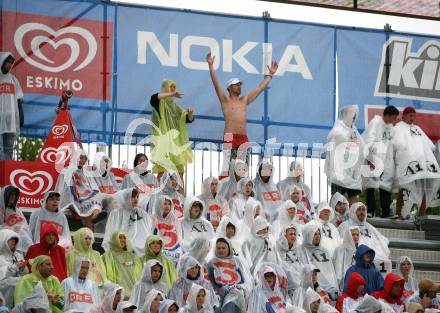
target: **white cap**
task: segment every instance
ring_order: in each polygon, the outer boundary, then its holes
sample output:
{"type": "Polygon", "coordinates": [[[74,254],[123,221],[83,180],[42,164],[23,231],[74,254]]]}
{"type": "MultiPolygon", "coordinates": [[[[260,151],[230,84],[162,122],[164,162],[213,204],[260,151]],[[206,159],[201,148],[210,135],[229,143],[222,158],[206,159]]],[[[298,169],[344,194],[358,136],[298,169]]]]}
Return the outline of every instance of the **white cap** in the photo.
{"type": "Polygon", "coordinates": [[[242,83],[242,81],[238,78],[232,78],[228,80],[226,85],[228,88],[231,84],[232,85],[239,83],[242,83]]]}
{"type": "Polygon", "coordinates": [[[122,312],[125,309],[133,309],[133,310],[137,309],[137,306],[132,303],[128,301],[121,301],[118,305],[119,309],[120,307],[122,312]]]}

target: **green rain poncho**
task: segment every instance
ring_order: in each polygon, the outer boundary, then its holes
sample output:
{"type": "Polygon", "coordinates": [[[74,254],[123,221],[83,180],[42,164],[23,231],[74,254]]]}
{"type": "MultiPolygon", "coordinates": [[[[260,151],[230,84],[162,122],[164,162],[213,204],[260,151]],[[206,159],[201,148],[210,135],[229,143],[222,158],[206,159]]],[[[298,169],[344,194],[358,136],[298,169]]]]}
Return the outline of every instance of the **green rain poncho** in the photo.
{"type": "MultiPolygon", "coordinates": [[[[157,127],[152,128],[153,138],[152,161],[154,165],[152,170],[155,172],[177,171],[182,173],[186,164],[192,162],[192,151],[189,142],[188,132],[186,126],[187,111],[176,104],[173,97],[169,97],[164,99],[159,100],[159,112],[153,109],[152,121],[157,127]]],[[[175,81],[171,80],[164,80],[162,84],[162,93],[170,92],[170,85],[176,85],[175,81]]]]}
{"type": "Polygon", "coordinates": [[[104,263],[107,279],[123,287],[125,291],[125,299],[130,298],[132,288],[140,278],[142,273],[142,263],[135,255],[131,246],[131,244],[126,233],[122,231],[117,231],[112,234],[110,242],[109,241],[110,249],[101,257],[104,263]],[[122,249],[119,238],[120,235],[124,235],[126,239],[126,250],[122,249]]]}
{"type": "Polygon", "coordinates": [[[159,261],[163,264],[164,268],[164,277],[163,275],[162,280],[170,289],[173,284],[178,278],[177,272],[174,265],[172,261],[165,256],[162,251],[163,244],[162,237],[155,235],[150,235],[147,239],[145,246],[145,255],[139,259],[141,259],[142,264],[148,261],[148,260],[155,259],[159,261]],[[161,241],[161,251],[157,255],[152,252],[150,248],[150,244],[154,241],[161,241]]]}
{"type": "MultiPolygon", "coordinates": [[[[46,261],[50,259],[50,257],[46,255],[41,255],[29,261],[32,267],[32,273],[27,274],[20,279],[17,284],[15,288],[14,297],[14,303],[18,304],[24,301],[33,291],[35,286],[41,281],[45,291],[46,291],[47,295],[58,295],[62,300],[64,297],[64,293],[61,285],[59,281],[56,277],[52,275],[47,278],[42,277],[39,271],[39,266],[46,261]]],[[[58,308],[53,304],[51,302],[50,306],[53,313],[61,313],[64,311],[58,308]]]]}
{"type": "Polygon", "coordinates": [[[73,235],[74,242],[73,246],[73,250],[67,255],[67,266],[68,276],[71,276],[73,271],[73,267],[75,260],[78,256],[82,256],[86,257],[91,261],[91,265],[89,270],[88,279],[95,281],[98,287],[102,287],[106,278],[105,266],[104,265],[100,253],[92,249],[94,239],[93,232],[88,228],[84,227],[76,231],[73,235]],[[89,248],[86,244],[85,239],[88,234],[92,239],[92,243],[89,248]]]}

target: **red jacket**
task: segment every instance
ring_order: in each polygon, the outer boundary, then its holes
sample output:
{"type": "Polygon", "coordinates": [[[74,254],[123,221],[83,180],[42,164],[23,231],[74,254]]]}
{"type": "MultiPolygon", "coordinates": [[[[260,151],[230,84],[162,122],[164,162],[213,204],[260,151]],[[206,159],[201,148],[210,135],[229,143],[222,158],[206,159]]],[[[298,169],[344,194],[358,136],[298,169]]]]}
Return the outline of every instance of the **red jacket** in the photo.
{"type": "Polygon", "coordinates": [[[389,273],[386,277],[384,283],[384,290],[375,292],[371,295],[377,299],[384,299],[387,303],[391,304],[404,305],[404,302],[402,301],[402,297],[404,290],[404,286],[405,282],[403,278],[393,273],[389,273]],[[390,296],[390,292],[395,282],[399,282],[401,286],[401,290],[400,294],[397,298],[393,298],[390,296]]]}
{"type": "Polygon", "coordinates": [[[366,283],[365,280],[362,275],[361,275],[357,272],[352,272],[348,279],[347,285],[347,289],[337,300],[336,304],[336,308],[339,312],[343,312],[343,307],[344,299],[348,297],[354,299],[358,299],[361,295],[358,294],[357,291],[358,286],[362,285],[365,287],[366,283]]]}
{"type": "MultiPolygon", "coordinates": [[[[54,269],[52,274],[58,278],[60,282],[67,277],[67,266],[66,262],[65,249],[58,245],[59,237],[56,229],[51,223],[45,223],[42,227],[40,231],[40,243],[35,244],[30,246],[25,256],[25,260],[29,260],[41,255],[47,255],[51,257],[53,263],[54,269]],[[56,243],[54,247],[50,249],[46,246],[44,236],[51,233],[56,233],[56,243]]],[[[31,272],[31,268],[28,263],[29,272],[31,272]]]]}

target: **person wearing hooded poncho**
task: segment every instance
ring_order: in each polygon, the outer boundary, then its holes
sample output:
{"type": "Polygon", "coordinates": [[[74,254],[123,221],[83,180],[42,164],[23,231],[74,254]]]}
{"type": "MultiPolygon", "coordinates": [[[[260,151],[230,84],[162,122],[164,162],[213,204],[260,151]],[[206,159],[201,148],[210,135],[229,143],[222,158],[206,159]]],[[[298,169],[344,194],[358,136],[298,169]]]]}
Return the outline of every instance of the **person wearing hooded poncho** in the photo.
{"type": "Polygon", "coordinates": [[[20,253],[25,254],[27,250],[32,244],[32,237],[30,231],[29,226],[25,217],[22,212],[17,210],[17,203],[19,199],[20,195],[20,190],[13,186],[9,185],[4,187],[0,190],[0,229],[8,229],[12,230],[17,233],[20,237],[19,246],[16,248],[20,253]]]}
{"type": "Polygon", "coordinates": [[[334,212],[330,206],[325,202],[321,202],[318,207],[317,213],[314,220],[310,221],[307,225],[311,224],[316,225],[320,228],[321,238],[320,246],[326,249],[329,253],[332,258],[334,253],[334,252],[337,247],[341,245],[342,241],[341,237],[336,226],[334,226],[331,222],[334,218],[334,212]]]}
{"type": "Polygon", "coordinates": [[[339,293],[338,283],[331,256],[327,249],[321,246],[321,232],[318,225],[308,223],[303,229],[303,243],[298,249],[298,259],[304,264],[313,264],[321,271],[318,274],[318,282],[322,289],[328,292],[331,298],[335,300],[339,293]]]}
{"type": "Polygon", "coordinates": [[[252,229],[254,221],[259,215],[267,219],[267,216],[263,210],[261,203],[253,198],[249,198],[245,206],[244,218],[239,222],[240,232],[240,236],[242,243],[248,238],[252,237],[252,229]]]}
{"type": "Polygon", "coordinates": [[[134,159],[134,166],[132,172],[124,176],[122,184],[120,189],[136,188],[140,194],[140,198],[149,197],[151,194],[159,185],[158,181],[154,174],[148,171],[148,157],[143,153],[137,153],[134,159]]]}
{"type": "Polygon", "coordinates": [[[28,313],[32,312],[45,313],[51,312],[51,309],[47,294],[45,290],[41,281],[39,281],[32,290],[30,294],[25,297],[20,303],[16,303],[12,309],[11,313],[28,313]]]}
{"type": "Polygon", "coordinates": [[[18,304],[24,301],[32,292],[37,283],[41,281],[42,284],[49,300],[52,313],[59,313],[63,312],[64,300],[64,295],[63,290],[59,281],[55,276],[51,275],[53,268],[52,262],[50,257],[45,255],[41,255],[32,260],[31,259],[32,273],[27,274],[20,279],[17,284],[14,293],[14,303],[18,304]]]}
{"type": "Polygon", "coordinates": [[[142,209],[138,206],[139,202],[139,193],[135,187],[119,191],[115,197],[116,201],[122,207],[113,209],[109,216],[106,224],[104,237],[102,246],[107,252],[109,249],[109,244],[111,237],[115,230],[123,230],[127,235],[137,256],[142,256],[145,243],[145,239],[152,229],[149,215],[142,209]]]}
{"type": "Polygon", "coordinates": [[[366,208],[364,204],[360,202],[352,204],[349,210],[349,219],[341,224],[338,228],[340,235],[343,236],[348,228],[352,226],[359,226],[361,233],[361,239],[364,244],[370,247],[374,247],[376,255],[376,259],[388,263],[389,259],[390,252],[388,246],[389,240],[384,236],[373,226],[367,222],[367,217],[366,208]]]}
{"type": "Polygon", "coordinates": [[[352,272],[348,280],[347,289],[338,299],[336,305],[336,309],[341,313],[350,313],[354,311],[359,305],[362,301],[365,293],[365,281],[363,277],[358,273],[352,272]]]}
{"type": "Polygon", "coordinates": [[[246,308],[246,299],[252,287],[252,279],[247,275],[241,260],[233,256],[232,245],[228,239],[222,237],[217,239],[215,245],[215,255],[208,263],[208,272],[211,283],[213,286],[216,293],[220,296],[222,312],[245,312],[246,308]]]}
{"type": "Polygon", "coordinates": [[[399,114],[398,108],[392,106],[387,106],[383,112],[383,116],[375,115],[366,128],[362,135],[368,150],[366,158],[366,165],[363,170],[368,169],[368,172],[363,173],[362,187],[367,190],[367,201],[368,213],[373,215],[376,210],[375,190],[379,188],[380,196],[380,200],[382,212],[381,217],[384,218],[389,216],[389,209],[392,201],[391,194],[394,176],[394,150],[392,142],[394,134],[393,126],[399,114]]]}
{"type": "Polygon", "coordinates": [[[120,286],[109,281],[106,281],[103,286],[104,292],[104,296],[102,302],[91,309],[89,313],[115,313],[118,305],[120,301],[124,299],[124,289],[120,286]]]}
{"type": "Polygon", "coordinates": [[[20,126],[23,126],[24,121],[24,117],[22,114],[21,103],[24,96],[19,82],[15,76],[11,72],[16,60],[10,52],[0,52],[0,64],[1,68],[0,75],[0,87],[2,91],[0,95],[0,160],[12,160],[14,143],[20,132],[20,126]]]}
{"type": "Polygon", "coordinates": [[[234,257],[240,258],[244,265],[248,268],[248,265],[243,255],[242,250],[242,238],[245,236],[242,236],[240,231],[239,224],[235,222],[230,218],[228,216],[224,216],[221,221],[219,226],[216,232],[216,238],[224,237],[228,239],[231,243],[234,257]]]}
{"type": "Polygon", "coordinates": [[[205,289],[209,291],[209,295],[206,295],[206,305],[212,308],[219,307],[219,301],[210,283],[204,279],[201,265],[196,259],[189,255],[184,255],[179,262],[179,278],[173,285],[169,293],[168,297],[173,300],[177,302],[179,306],[183,307],[187,302],[188,296],[191,288],[193,284],[197,284],[201,286],[205,289]]]}
{"type": "MultiPolygon", "coordinates": [[[[193,257],[201,264],[202,268],[203,275],[205,280],[210,282],[210,278],[209,278],[207,266],[208,256],[211,250],[212,244],[210,239],[203,237],[197,237],[191,242],[189,247],[186,252],[181,258],[185,257],[187,254],[193,257]]],[[[177,268],[180,272],[180,264],[178,262],[177,268]]]]}
{"type": "Polygon", "coordinates": [[[224,198],[218,193],[219,185],[219,181],[217,177],[208,177],[203,181],[202,186],[202,194],[198,198],[203,201],[206,207],[205,213],[205,217],[212,225],[215,231],[216,230],[223,216],[229,215],[230,211],[228,201],[224,198]]]}
{"type": "Polygon", "coordinates": [[[100,299],[97,286],[95,282],[87,279],[88,272],[90,267],[90,260],[85,257],[78,257],[75,261],[72,275],[62,281],[62,285],[65,296],[66,294],[64,309],[66,311],[76,309],[81,311],[79,312],[87,313],[95,306],[100,303],[100,299]]]}
{"type": "Polygon", "coordinates": [[[158,313],[159,311],[161,301],[165,298],[165,295],[161,292],[155,289],[152,289],[146,294],[144,303],[141,307],[137,306],[139,308],[138,313],[158,313]]]}
{"type": "Polygon", "coordinates": [[[71,235],[67,219],[65,214],[59,210],[59,204],[60,194],[57,192],[50,191],[45,193],[43,201],[43,204],[40,209],[34,210],[30,216],[29,225],[33,240],[34,243],[40,243],[40,230],[45,224],[49,223],[53,225],[57,230],[59,238],[59,242],[58,244],[66,249],[66,251],[70,251],[72,247],[71,235]]]}
{"type": "Polygon", "coordinates": [[[181,181],[180,176],[176,173],[172,173],[166,172],[161,176],[160,183],[160,191],[152,195],[149,200],[147,210],[149,214],[153,214],[156,200],[161,198],[163,196],[167,196],[172,199],[172,201],[174,208],[174,213],[178,219],[179,218],[183,217],[184,210],[185,198],[182,194],[178,192],[179,188],[179,185],[181,181]]]}
{"type": "Polygon", "coordinates": [[[333,262],[335,267],[335,271],[341,290],[343,287],[344,277],[346,272],[349,267],[355,264],[356,260],[355,256],[357,249],[362,243],[360,236],[360,228],[357,226],[353,226],[346,230],[344,235],[342,244],[336,248],[333,257],[333,262]]]}
{"type": "Polygon", "coordinates": [[[183,308],[182,313],[214,313],[214,308],[210,306],[208,299],[210,298],[210,291],[204,287],[197,284],[192,284],[191,288],[188,295],[187,304],[183,308]]]}
{"type": "Polygon", "coordinates": [[[265,313],[270,312],[275,313],[280,312],[285,312],[287,301],[287,277],[282,268],[275,264],[271,263],[262,263],[257,272],[256,282],[257,284],[253,289],[250,295],[247,310],[248,313],[265,313]]]}
{"type": "Polygon", "coordinates": [[[291,302],[291,298],[295,290],[299,285],[301,279],[299,275],[301,272],[303,265],[300,261],[297,255],[297,249],[299,245],[298,240],[297,229],[298,229],[296,225],[293,224],[284,228],[279,232],[279,236],[276,243],[276,249],[280,258],[280,264],[285,271],[288,279],[288,292],[289,302],[291,302]]]}
{"type": "Polygon", "coordinates": [[[318,280],[318,275],[320,271],[315,265],[309,264],[305,264],[302,268],[301,272],[299,273],[300,277],[300,283],[292,295],[289,295],[290,300],[291,304],[302,307],[306,294],[307,289],[311,288],[319,294],[322,300],[326,303],[331,303],[329,296],[327,291],[323,290],[320,286],[318,280]]]}
{"type": "Polygon", "coordinates": [[[382,309],[382,306],[380,302],[373,297],[368,295],[364,295],[363,299],[359,305],[355,310],[354,312],[357,313],[380,313],[382,309]]]}
{"type": "Polygon", "coordinates": [[[298,185],[294,185],[286,188],[286,198],[290,200],[294,203],[296,207],[297,219],[299,223],[304,224],[308,223],[309,221],[313,220],[314,214],[314,209],[312,208],[308,208],[306,204],[302,199],[302,189],[298,185]]]}
{"type": "Polygon", "coordinates": [[[22,255],[16,252],[16,248],[19,242],[19,235],[13,231],[8,229],[1,229],[0,232],[0,292],[5,296],[3,305],[11,308],[13,304],[13,295],[15,286],[22,276],[26,275],[28,271],[26,267],[26,261],[24,260],[22,255]]]}
{"type": "Polygon", "coordinates": [[[133,303],[138,307],[142,307],[144,303],[146,295],[152,290],[157,290],[165,295],[168,294],[169,289],[167,285],[162,280],[164,273],[164,268],[161,262],[155,259],[150,259],[145,263],[140,281],[137,282],[134,286],[129,301],[133,303]]]}
{"type": "Polygon", "coordinates": [[[400,189],[396,209],[396,213],[402,218],[406,218],[414,204],[419,207],[419,216],[423,216],[425,212],[427,197],[426,192],[428,180],[436,180],[440,179],[440,168],[433,152],[436,149],[433,143],[419,126],[415,125],[416,113],[415,109],[411,107],[406,107],[403,112],[402,119],[394,128],[393,144],[395,151],[394,159],[395,161],[395,176],[396,184],[400,189]]]}
{"type": "Polygon", "coordinates": [[[256,272],[262,262],[271,262],[277,264],[279,263],[279,256],[275,248],[275,240],[271,234],[270,225],[266,219],[260,216],[255,218],[251,231],[252,236],[246,239],[243,244],[242,248],[244,257],[247,263],[250,267],[249,268],[251,274],[256,275],[256,272]]]}
{"type": "Polygon", "coordinates": [[[273,181],[274,171],[273,165],[270,161],[262,159],[259,163],[257,167],[257,172],[256,176],[254,180],[254,184],[255,198],[262,203],[264,210],[268,213],[268,222],[273,222],[277,217],[278,212],[278,208],[282,202],[280,193],[277,187],[273,181]]]}
{"type": "Polygon", "coordinates": [[[309,287],[306,291],[305,294],[304,300],[303,307],[307,313],[338,313],[338,312],[335,308],[328,304],[323,302],[321,297],[316,291],[309,287]]]}
{"type": "Polygon", "coordinates": [[[362,244],[358,248],[355,255],[355,264],[349,267],[346,271],[344,279],[344,291],[346,291],[348,283],[348,279],[352,272],[356,272],[360,274],[365,279],[366,285],[366,293],[370,294],[373,292],[383,289],[384,280],[382,276],[378,271],[375,266],[373,262],[375,257],[375,252],[366,245],[362,244]]]}
{"type": "Polygon", "coordinates": [[[92,168],[93,172],[93,177],[90,177],[93,189],[102,193],[111,195],[117,192],[119,188],[114,175],[111,171],[112,169],[112,162],[110,158],[103,152],[97,152],[95,155],[92,168]]]}
{"type": "Polygon", "coordinates": [[[330,201],[330,205],[334,212],[334,216],[331,221],[337,228],[341,224],[349,219],[348,212],[349,214],[349,205],[348,201],[343,195],[338,192],[335,192],[331,197],[330,201]]]}
{"type": "Polygon", "coordinates": [[[178,91],[175,80],[164,80],[162,83],[162,88],[160,93],[153,94],[150,99],[150,103],[153,108],[152,122],[155,124],[152,129],[153,139],[152,157],[153,167],[153,172],[161,174],[171,170],[183,174],[184,168],[187,164],[192,162],[192,153],[187,130],[186,123],[192,123],[194,120],[192,108],[185,110],[175,103],[174,98],[180,98],[184,95],[178,91]]]}
{"type": "Polygon", "coordinates": [[[166,299],[164,299],[161,303],[159,311],[159,313],[178,313],[180,308],[174,300],[166,299]]]}
{"type": "Polygon", "coordinates": [[[310,187],[306,184],[303,181],[304,170],[302,165],[299,161],[295,160],[290,163],[289,168],[288,176],[282,180],[277,183],[277,187],[284,201],[290,199],[287,194],[287,190],[294,186],[299,186],[302,190],[302,197],[301,201],[305,204],[309,211],[312,211],[313,206],[314,206],[312,198],[311,193],[310,187]]]}
{"type": "Polygon", "coordinates": [[[161,237],[156,235],[151,235],[147,237],[145,245],[145,253],[141,258],[140,256],[140,260],[143,264],[149,260],[158,260],[163,266],[162,281],[166,284],[168,288],[171,288],[173,283],[178,279],[178,277],[175,266],[171,260],[163,254],[162,250],[163,248],[163,241],[161,237]]]}
{"type": "Polygon", "coordinates": [[[355,126],[358,114],[358,105],[353,105],[342,108],[340,112],[340,118],[335,123],[327,138],[326,150],[327,149],[325,164],[325,172],[332,186],[332,194],[338,191],[343,195],[347,194],[349,203],[351,204],[357,201],[357,197],[361,192],[362,188],[361,171],[361,167],[364,163],[363,148],[363,139],[355,126]]]}
{"type": "Polygon", "coordinates": [[[151,212],[152,232],[155,235],[159,235],[164,241],[163,253],[174,262],[175,266],[182,254],[182,231],[179,219],[176,216],[172,199],[167,196],[163,195],[156,198],[153,212],[151,212]]]}
{"type": "Polygon", "coordinates": [[[383,301],[387,304],[392,307],[393,311],[396,313],[401,313],[405,312],[405,305],[402,299],[404,288],[404,279],[401,277],[393,273],[389,273],[386,277],[384,282],[384,286],[383,290],[372,293],[375,298],[383,301]]]}
{"type": "MultiPolygon", "coordinates": [[[[26,253],[25,258],[28,261],[32,259],[41,255],[46,255],[50,256],[52,261],[53,267],[52,275],[56,277],[61,281],[67,277],[66,254],[65,250],[62,246],[58,245],[58,232],[56,228],[50,223],[45,223],[40,229],[40,242],[31,246],[26,253]]],[[[31,270],[30,263],[28,263],[28,268],[30,272],[31,270]]]]}
{"type": "Polygon", "coordinates": [[[297,242],[300,244],[302,243],[302,239],[301,230],[303,226],[299,221],[299,217],[297,214],[297,208],[295,204],[292,200],[287,200],[282,203],[278,209],[278,216],[273,224],[274,234],[279,234],[281,230],[285,229],[288,225],[294,225],[296,229],[297,242]]]}
{"type": "Polygon", "coordinates": [[[98,287],[102,287],[107,279],[106,274],[105,267],[100,255],[98,251],[93,250],[92,246],[94,241],[94,236],[92,231],[88,228],[81,228],[73,234],[74,244],[73,249],[67,256],[67,270],[69,277],[73,271],[73,266],[76,259],[81,256],[86,257],[91,261],[91,265],[89,271],[88,278],[96,283],[98,287]]]}
{"type": "Polygon", "coordinates": [[[235,195],[229,200],[230,214],[231,218],[237,221],[241,221],[244,217],[245,210],[245,206],[250,198],[254,197],[253,188],[254,184],[251,178],[246,177],[239,180],[237,184],[237,191],[235,195]]]}
{"type": "Polygon", "coordinates": [[[405,298],[409,298],[412,294],[417,293],[419,289],[418,286],[418,282],[416,278],[414,276],[414,266],[412,260],[407,256],[401,256],[398,260],[397,264],[397,268],[398,272],[403,278],[405,282],[403,295],[405,298]]]}
{"type": "Polygon", "coordinates": [[[243,178],[248,177],[248,167],[246,163],[240,159],[236,159],[230,162],[230,166],[231,170],[229,170],[229,175],[227,178],[223,179],[220,188],[219,194],[229,202],[239,191],[238,187],[239,189],[238,182],[243,178]]]}
{"type": "Polygon", "coordinates": [[[135,255],[131,245],[131,243],[126,233],[122,231],[115,231],[112,235],[109,244],[109,249],[101,256],[104,264],[107,279],[123,287],[125,292],[126,300],[130,297],[133,286],[135,285],[141,275],[142,269],[142,264],[135,255]]]}
{"type": "Polygon", "coordinates": [[[209,239],[214,239],[214,231],[213,227],[210,222],[208,222],[204,216],[205,205],[200,199],[193,197],[189,197],[185,203],[184,214],[182,221],[181,220],[182,236],[183,250],[186,251],[190,244],[195,238],[203,236],[209,239]]]}

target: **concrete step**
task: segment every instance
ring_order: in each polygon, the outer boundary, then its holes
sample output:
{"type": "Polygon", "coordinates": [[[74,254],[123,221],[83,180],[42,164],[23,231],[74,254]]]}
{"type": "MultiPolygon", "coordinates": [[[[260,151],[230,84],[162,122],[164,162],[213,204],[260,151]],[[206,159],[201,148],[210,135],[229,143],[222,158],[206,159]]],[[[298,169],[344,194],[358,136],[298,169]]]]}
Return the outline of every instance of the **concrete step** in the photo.
{"type": "Polygon", "coordinates": [[[425,232],[423,231],[412,230],[402,229],[382,228],[377,228],[380,232],[383,235],[389,239],[405,239],[420,240],[424,240],[425,238],[425,232]]]}
{"type": "Polygon", "coordinates": [[[408,256],[414,262],[422,261],[423,262],[439,262],[439,271],[440,269],[440,251],[426,250],[403,249],[395,248],[391,248],[390,251],[390,256],[391,260],[396,261],[401,257],[399,256],[408,256]]]}
{"type": "Polygon", "coordinates": [[[434,240],[423,240],[401,239],[397,239],[391,238],[390,240],[389,247],[392,248],[406,249],[423,250],[427,250],[440,251],[440,241],[434,240]]]}
{"type": "Polygon", "coordinates": [[[417,230],[417,228],[413,221],[406,220],[402,221],[403,220],[388,219],[384,219],[376,217],[372,218],[368,218],[367,221],[368,222],[377,228],[399,229],[412,230],[417,230]]]}

